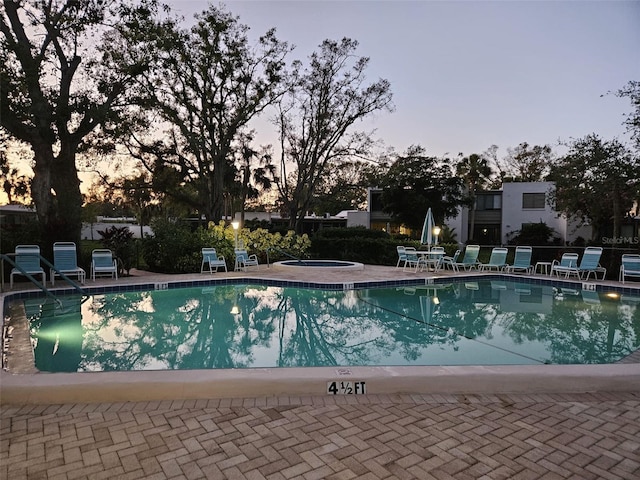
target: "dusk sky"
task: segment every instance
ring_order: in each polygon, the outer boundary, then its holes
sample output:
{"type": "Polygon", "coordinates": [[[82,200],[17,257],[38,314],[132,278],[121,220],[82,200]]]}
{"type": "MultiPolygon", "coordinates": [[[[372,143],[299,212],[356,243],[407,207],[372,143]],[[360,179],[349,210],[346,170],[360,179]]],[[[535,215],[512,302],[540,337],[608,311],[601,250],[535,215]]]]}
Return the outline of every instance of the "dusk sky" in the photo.
{"type": "MultiPolygon", "coordinates": [[[[498,156],[505,156],[507,148],[523,143],[557,146],[557,142],[596,133],[605,139],[628,140],[622,122],[631,109],[630,101],[606,94],[622,87],[630,80],[640,80],[640,1],[620,1],[301,1],[230,0],[224,4],[248,26],[255,37],[275,26],[279,38],[297,46],[291,58],[305,59],[326,38],[338,40],[346,36],[360,41],[359,55],[371,57],[368,76],[372,81],[381,78],[389,79],[394,95],[395,112],[379,114],[366,128],[377,128],[376,136],[400,153],[413,144],[422,144],[432,155],[481,153],[493,144],[499,145],[498,156]]],[[[208,2],[201,0],[170,0],[169,4],[188,19],[206,8],[208,2]]],[[[262,144],[276,141],[267,127],[260,127],[262,144]]]]}

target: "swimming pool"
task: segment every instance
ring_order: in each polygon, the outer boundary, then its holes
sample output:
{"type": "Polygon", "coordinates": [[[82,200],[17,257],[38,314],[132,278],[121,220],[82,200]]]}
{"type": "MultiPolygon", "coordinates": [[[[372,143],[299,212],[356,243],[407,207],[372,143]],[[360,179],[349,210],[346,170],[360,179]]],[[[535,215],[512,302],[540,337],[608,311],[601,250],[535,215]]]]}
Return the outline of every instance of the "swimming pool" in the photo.
{"type": "Polygon", "coordinates": [[[224,284],[190,288],[98,294],[85,298],[71,295],[61,297],[62,307],[35,297],[23,300],[30,327],[36,369],[45,372],[85,372],[312,367],[474,365],[613,364],[639,348],[640,299],[612,298],[597,292],[544,284],[521,283],[496,277],[492,279],[462,279],[446,283],[335,290],[276,285],[224,284]]]}

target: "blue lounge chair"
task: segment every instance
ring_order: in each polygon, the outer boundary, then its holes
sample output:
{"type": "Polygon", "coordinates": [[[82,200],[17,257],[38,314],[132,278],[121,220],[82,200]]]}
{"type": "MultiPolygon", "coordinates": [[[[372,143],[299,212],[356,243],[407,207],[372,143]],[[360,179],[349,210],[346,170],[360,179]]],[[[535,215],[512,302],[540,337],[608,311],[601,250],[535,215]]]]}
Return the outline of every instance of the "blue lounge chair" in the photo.
{"type": "Polygon", "coordinates": [[[77,261],[77,257],[76,244],[73,242],[57,242],[53,244],[54,267],[50,271],[50,280],[53,287],[55,284],[55,277],[60,275],[61,273],[68,277],[76,277],[81,284],[85,284],[86,274],[85,270],[78,266],[77,261]]]}
{"type": "Polygon", "coordinates": [[[455,269],[453,265],[456,263],[459,256],[461,252],[461,250],[457,249],[459,250],[456,250],[453,256],[443,256],[442,260],[441,261],[441,266],[444,270],[448,267],[452,269],[452,270],[456,270],[455,269]]]}
{"type": "Polygon", "coordinates": [[[579,256],[577,253],[564,253],[559,261],[555,259],[552,263],[550,276],[556,275],[560,277],[560,274],[564,274],[566,278],[573,272],[574,272],[577,267],[579,256]]]}
{"type": "Polygon", "coordinates": [[[619,280],[624,284],[626,277],[632,277],[640,279],[640,254],[623,254],[622,256],[620,269],[619,276],[619,280]]]}
{"type": "Polygon", "coordinates": [[[479,264],[479,268],[481,271],[488,270],[490,271],[494,269],[498,271],[502,270],[507,266],[506,261],[508,249],[503,247],[493,247],[490,258],[488,262],[479,264]]]}
{"type": "Polygon", "coordinates": [[[598,273],[602,273],[602,279],[604,279],[606,275],[606,269],[599,264],[603,249],[602,247],[587,247],[577,268],[578,272],[578,277],[583,280],[588,280],[591,274],[593,273],[594,279],[598,280],[598,273]]]}
{"type": "Polygon", "coordinates": [[[533,273],[533,265],[531,264],[532,252],[532,247],[528,246],[517,246],[515,252],[514,261],[512,265],[507,265],[505,268],[505,272],[510,273],[524,272],[525,273],[533,273]]]}
{"type": "Polygon", "coordinates": [[[105,249],[97,249],[92,251],[91,278],[94,282],[97,275],[109,275],[113,278],[118,279],[118,273],[117,260],[113,256],[111,250],[105,249]]]}
{"type": "Polygon", "coordinates": [[[10,288],[13,288],[14,277],[17,275],[24,276],[24,272],[34,277],[42,275],[42,285],[44,286],[46,282],[46,274],[40,263],[40,248],[36,245],[18,245],[15,249],[15,262],[18,268],[13,268],[10,273],[10,288]]]}
{"type": "Polygon", "coordinates": [[[405,246],[397,246],[397,250],[398,258],[396,266],[396,268],[400,268],[401,263],[404,269],[404,267],[406,260],[405,246]]]}
{"type": "Polygon", "coordinates": [[[418,255],[416,249],[413,247],[405,247],[405,260],[403,270],[404,272],[407,268],[411,268],[416,272],[420,264],[418,255]]]}
{"type": "Polygon", "coordinates": [[[468,245],[465,249],[464,256],[461,262],[456,262],[452,264],[455,271],[458,272],[461,267],[464,270],[470,270],[473,268],[478,266],[477,258],[479,253],[480,247],[479,245],[468,245]]]}
{"type": "Polygon", "coordinates": [[[249,255],[246,250],[242,249],[234,249],[235,257],[235,271],[247,271],[247,268],[251,266],[258,266],[258,260],[256,254],[249,255]]]}
{"type": "Polygon", "coordinates": [[[208,266],[209,273],[217,272],[219,268],[224,268],[224,271],[227,272],[227,267],[226,262],[223,256],[218,256],[215,248],[204,247],[202,250],[202,254],[201,273],[205,273],[205,264],[209,265],[208,266]]]}
{"type": "MultiPolygon", "coordinates": [[[[555,267],[556,274],[564,273],[566,278],[573,275],[582,280],[588,280],[591,274],[593,273],[596,280],[598,273],[602,273],[602,280],[606,275],[606,269],[600,266],[599,262],[603,251],[602,247],[587,247],[584,252],[579,264],[567,267],[559,266],[555,267]]],[[[555,269],[552,266],[552,271],[555,269]]]]}

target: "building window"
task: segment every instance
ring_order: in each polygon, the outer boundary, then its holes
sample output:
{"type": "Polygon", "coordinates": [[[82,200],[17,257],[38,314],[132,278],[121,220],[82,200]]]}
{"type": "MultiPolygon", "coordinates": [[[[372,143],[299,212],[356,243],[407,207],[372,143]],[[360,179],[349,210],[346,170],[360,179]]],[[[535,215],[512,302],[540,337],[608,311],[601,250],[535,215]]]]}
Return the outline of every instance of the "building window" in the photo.
{"type": "Polygon", "coordinates": [[[371,190],[370,193],[370,198],[371,204],[369,207],[369,212],[382,212],[383,210],[382,195],[383,191],[375,191],[371,190]]]}
{"type": "Polygon", "coordinates": [[[545,209],[545,193],[523,193],[523,197],[522,206],[523,209],[545,209]]]}
{"type": "Polygon", "coordinates": [[[501,200],[502,198],[500,194],[495,194],[483,195],[485,194],[476,196],[476,210],[497,210],[501,209],[501,200]]]}

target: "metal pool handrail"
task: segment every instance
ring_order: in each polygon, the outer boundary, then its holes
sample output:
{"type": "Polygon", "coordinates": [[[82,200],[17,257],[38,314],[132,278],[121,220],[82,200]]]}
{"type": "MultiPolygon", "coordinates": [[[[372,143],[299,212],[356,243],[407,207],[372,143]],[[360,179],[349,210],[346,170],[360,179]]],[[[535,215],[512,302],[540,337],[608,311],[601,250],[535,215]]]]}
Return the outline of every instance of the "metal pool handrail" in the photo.
{"type": "Polygon", "coordinates": [[[267,247],[266,250],[267,263],[267,267],[268,269],[270,265],[269,258],[269,250],[272,250],[282,254],[284,256],[301,263],[302,259],[290,254],[287,252],[277,247],[267,247]]]}

